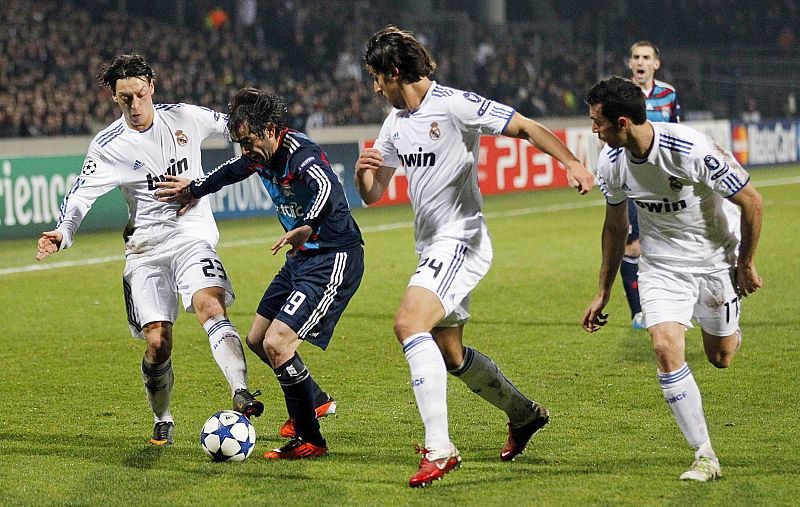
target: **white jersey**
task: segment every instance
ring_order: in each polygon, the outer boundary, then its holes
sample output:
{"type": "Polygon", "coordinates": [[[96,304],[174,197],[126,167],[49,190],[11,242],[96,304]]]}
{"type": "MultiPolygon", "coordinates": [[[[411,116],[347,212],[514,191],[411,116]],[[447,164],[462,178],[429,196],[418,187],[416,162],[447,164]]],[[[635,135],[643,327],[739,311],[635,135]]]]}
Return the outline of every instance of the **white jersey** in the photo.
{"type": "Polygon", "coordinates": [[[62,248],[69,247],[81,222],[97,198],[117,187],[121,189],[129,210],[129,221],[125,229],[126,255],[143,253],[177,233],[184,233],[194,238],[206,240],[214,247],[219,237],[209,201],[203,198],[183,216],[176,216],[181,205],[161,202],[154,195],[158,187],[154,185],[168,174],[193,179],[204,176],[201,163],[201,143],[205,138],[227,136],[226,116],[208,109],[187,104],[156,104],[152,127],[142,132],[129,128],[123,116],[95,136],[90,145],[82,170],[73,187],[65,196],[56,229],[63,234],[62,248]]]}
{"type": "Polygon", "coordinates": [[[454,239],[471,243],[485,227],[477,175],[480,134],[500,135],[515,112],[512,108],[483,98],[475,94],[442,86],[433,81],[417,111],[394,108],[385,120],[374,146],[382,153],[385,166],[403,168],[408,179],[410,198],[415,217],[415,236],[417,252],[421,252],[428,245],[439,239],[454,239]]]}
{"type": "Polygon", "coordinates": [[[597,172],[599,186],[610,204],[622,203],[626,197],[632,199],[637,208],[641,243],[642,265],[695,273],[703,273],[731,267],[735,264],[740,228],[740,212],[738,207],[726,198],[733,196],[749,182],[749,175],[729,152],[722,149],[707,136],[687,126],[673,123],[650,123],[654,130],[654,143],[646,160],[635,159],[626,149],[604,147],[599,157],[597,172]]]}

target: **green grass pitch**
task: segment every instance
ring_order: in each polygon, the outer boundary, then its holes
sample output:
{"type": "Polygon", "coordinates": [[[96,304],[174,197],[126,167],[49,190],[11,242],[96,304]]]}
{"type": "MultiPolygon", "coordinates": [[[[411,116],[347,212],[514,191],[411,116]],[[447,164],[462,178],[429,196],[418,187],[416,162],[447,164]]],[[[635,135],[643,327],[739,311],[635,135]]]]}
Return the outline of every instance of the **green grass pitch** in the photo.
{"type": "MultiPolygon", "coordinates": [[[[262,389],[266,412],[254,422],[258,436],[255,454],[242,464],[212,464],[200,449],[199,432],[207,416],[231,405],[226,383],[212,359],[204,333],[192,315],[182,314],[175,327],[173,412],[176,419],[176,446],[156,449],[146,444],[153,426],[139,372],[144,343],[128,337],[121,289],[122,245],[120,233],[79,234],[74,247],[44,261],[40,266],[66,266],[31,272],[36,240],[0,242],[0,503],[7,505],[618,505],[795,505],[800,494],[800,431],[798,427],[798,369],[800,365],[800,239],[800,166],[751,171],[766,201],[765,223],[756,261],[766,287],[743,303],[743,345],[730,370],[717,370],[705,361],[697,328],[687,334],[687,356],[703,394],[710,435],[722,463],[723,479],[711,484],[685,484],[676,480],[693,458],[660,396],[648,334],[632,330],[621,285],[617,282],[607,327],[595,335],[584,333],[577,324],[596,287],[603,202],[597,189],[583,198],[568,190],[488,197],[485,206],[496,253],[492,270],[473,294],[473,316],[464,341],[490,356],[524,393],[549,407],[552,420],[514,463],[501,463],[497,456],[506,436],[505,415],[482,401],[455,378],[449,382],[450,432],[464,459],[463,467],[430,487],[411,491],[406,482],[419,463],[411,445],[424,439],[403,355],[392,333],[393,314],[409,275],[415,270],[410,210],[406,207],[359,210],[354,215],[365,232],[367,270],[361,288],[341,320],[327,353],[305,343],[299,350],[318,381],[339,401],[338,414],[321,422],[331,456],[311,462],[265,462],[260,454],[283,443],[276,433],[287,414],[273,373],[247,350],[250,387],[262,389]],[[113,259],[89,264],[87,259],[113,259]]],[[[268,246],[280,235],[276,219],[272,217],[221,223],[220,255],[234,283],[238,298],[228,314],[244,336],[262,291],[283,260],[269,255],[268,246]]]]}

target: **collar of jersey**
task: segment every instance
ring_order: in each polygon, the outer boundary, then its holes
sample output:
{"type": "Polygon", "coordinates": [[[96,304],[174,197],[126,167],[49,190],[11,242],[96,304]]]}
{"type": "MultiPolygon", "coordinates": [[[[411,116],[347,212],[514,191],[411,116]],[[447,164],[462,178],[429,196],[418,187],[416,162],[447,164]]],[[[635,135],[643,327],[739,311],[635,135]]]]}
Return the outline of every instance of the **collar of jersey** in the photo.
{"type": "Polygon", "coordinates": [[[437,85],[436,81],[431,80],[431,85],[427,91],[420,104],[418,108],[414,110],[406,109],[406,110],[409,115],[413,115],[421,110],[423,106],[429,99],[431,95],[433,90],[437,85]]]}
{"type": "Polygon", "coordinates": [[[143,134],[151,130],[155,126],[156,122],[159,118],[158,111],[154,109],[154,114],[153,121],[149,127],[143,131],[139,131],[130,127],[124,117],[124,114],[122,117],[122,121],[125,129],[133,133],[139,134],[143,134]]]}
{"type": "Polygon", "coordinates": [[[628,158],[631,163],[636,164],[642,164],[646,162],[655,165],[656,163],[656,154],[659,149],[660,141],[660,135],[659,131],[654,123],[647,120],[653,127],[653,132],[654,136],[653,145],[650,152],[646,158],[640,159],[633,157],[630,151],[626,150],[628,154],[628,158]]]}

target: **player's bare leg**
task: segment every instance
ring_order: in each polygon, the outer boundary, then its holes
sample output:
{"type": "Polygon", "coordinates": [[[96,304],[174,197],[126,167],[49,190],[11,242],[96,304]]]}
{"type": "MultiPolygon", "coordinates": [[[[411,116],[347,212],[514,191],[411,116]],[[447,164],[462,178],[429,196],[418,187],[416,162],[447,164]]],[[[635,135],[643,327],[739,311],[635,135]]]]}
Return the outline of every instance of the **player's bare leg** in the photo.
{"type": "Polygon", "coordinates": [[[435,324],[444,318],[444,309],[437,295],[425,288],[414,286],[407,287],[395,317],[394,329],[396,337],[403,347],[403,352],[409,364],[412,385],[419,412],[425,428],[425,445],[416,449],[423,457],[417,471],[409,480],[409,486],[414,487],[424,486],[442,478],[446,473],[459,467],[462,459],[449,437],[447,414],[447,371],[442,355],[431,333],[435,324]]]}
{"type": "Polygon", "coordinates": [[[690,468],[680,476],[680,480],[692,480],[703,481],[712,480],[720,476],[719,463],[711,445],[703,411],[701,395],[691,371],[685,361],[685,326],[677,322],[665,322],[647,328],[651,335],[658,368],[658,378],[662,393],[673,415],[687,442],[695,451],[695,458],[690,468]]]}
{"type": "Polygon", "coordinates": [[[725,368],[729,367],[741,343],[741,331],[739,330],[728,336],[723,337],[712,335],[703,330],[702,333],[703,337],[704,349],[709,362],[718,368],[725,368]]]}

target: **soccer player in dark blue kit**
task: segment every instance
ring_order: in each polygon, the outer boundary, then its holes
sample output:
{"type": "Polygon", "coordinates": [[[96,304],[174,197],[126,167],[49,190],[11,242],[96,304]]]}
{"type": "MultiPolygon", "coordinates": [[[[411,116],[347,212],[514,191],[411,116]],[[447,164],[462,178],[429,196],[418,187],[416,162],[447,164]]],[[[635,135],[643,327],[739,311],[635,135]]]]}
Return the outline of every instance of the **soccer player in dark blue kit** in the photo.
{"type": "Polygon", "coordinates": [[[330,409],[332,401],[318,386],[296,351],[302,341],[307,341],[323,349],[327,347],[336,323],[361,282],[364,266],[361,232],[351,214],[343,189],[320,147],[304,134],[285,127],[286,103],[282,97],[254,88],[244,88],[237,93],[230,105],[228,124],[232,139],[241,146],[242,155],[225,163],[203,177],[193,181],[174,177],[159,184],[158,196],[163,200],[181,202],[189,206],[193,201],[258,173],[273,200],[280,222],[287,233],[270,247],[273,255],[286,245],[291,247],[284,265],[265,291],[246,340],[248,345],[264,362],[272,367],[283,390],[290,419],[281,431],[284,436],[294,436],[287,445],[263,454],[268,459],[313,458],[326,455],[328,451],[317,418],[330,409]],[[291,435],[286,435],[287,424],[291,426],[291,435]]]}

